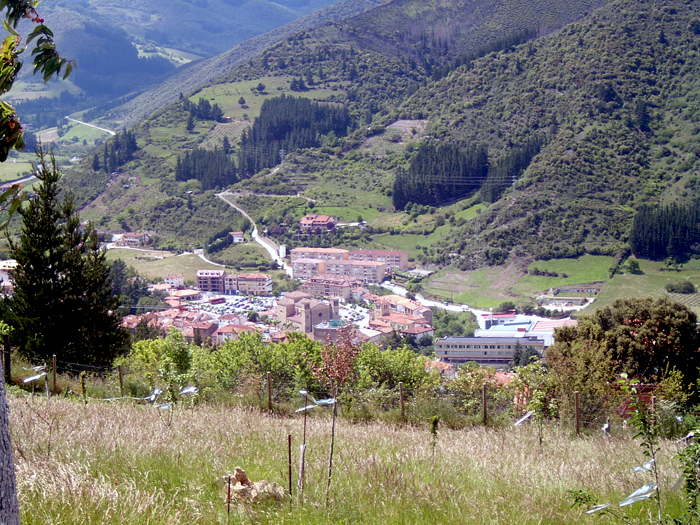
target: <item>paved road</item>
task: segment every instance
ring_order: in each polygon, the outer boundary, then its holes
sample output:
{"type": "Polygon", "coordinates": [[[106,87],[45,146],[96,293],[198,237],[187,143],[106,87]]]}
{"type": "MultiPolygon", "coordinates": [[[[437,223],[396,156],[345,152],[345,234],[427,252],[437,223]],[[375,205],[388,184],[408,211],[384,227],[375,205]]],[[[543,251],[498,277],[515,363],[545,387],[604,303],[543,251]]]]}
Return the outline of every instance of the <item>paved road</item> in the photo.
{"type": "Polygon", "coordinates": [[[107,129],[88,123],[74,119],[70,117],[66,116],[67,117],[63,117],[69,121],[70,121],[74,122],[94,128],[105,132],[115,137],[116,133],[116,132],[107,129]]]}
{"type": "Polygon", "coordinates": [[[251,235],[252,239],[263,247],[268,253],[272,259],[276,261],[281,268],[291,277],[293,274],[292,269],[279,255],[278,247],[273,241],[266,237],[259,235],[257,226],[251,217],[247,213],[246,211],[229,201],[226,196],[235,194],[228,192],[223,192],[216,195],[219,198],[235,209],[250,221],[253,226],[253,231],[251,235]]]}

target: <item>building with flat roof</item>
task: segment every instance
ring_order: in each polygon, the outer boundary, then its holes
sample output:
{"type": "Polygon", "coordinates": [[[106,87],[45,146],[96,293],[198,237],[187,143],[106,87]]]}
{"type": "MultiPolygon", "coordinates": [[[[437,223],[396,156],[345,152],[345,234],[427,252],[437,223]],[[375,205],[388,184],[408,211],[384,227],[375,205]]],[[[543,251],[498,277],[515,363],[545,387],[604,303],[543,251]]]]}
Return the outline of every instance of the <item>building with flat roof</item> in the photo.
{"type": "Polygon", "coordinates": [[[545,347],[544,340],[536,337],[448,337],[435,340],[434,351],[437,358],[442,362],[450,364],[461,364],[471,361],[484,365],[502,368],[512,361],[516,350],[534,350],[542,357],[545,347]]]}
{"type": "Polygon", "coordinates": [[[214,270],[209,269],[205,270],[197,270],[196,276],[198,289],[203,292],[208,292],[225,293],[225,284],[224,282],[226,274],[225,270],[214,270]]]}

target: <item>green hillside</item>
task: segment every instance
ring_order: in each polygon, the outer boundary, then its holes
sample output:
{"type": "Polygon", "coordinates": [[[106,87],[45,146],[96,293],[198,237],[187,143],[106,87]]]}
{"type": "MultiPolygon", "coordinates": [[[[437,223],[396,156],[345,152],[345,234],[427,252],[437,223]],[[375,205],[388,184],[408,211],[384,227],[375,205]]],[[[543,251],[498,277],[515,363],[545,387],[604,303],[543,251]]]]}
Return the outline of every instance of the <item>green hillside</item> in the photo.
{"type": "Polygon", "coordinates": [[[510,257],[554,258],[590,253],[620,254],[625,251],[634,212],[640,205],[696,199],[698,122],[697,108],[700,29],[698,4],[683,2],[658,3],[613,1],[585,21],[569,25],[558,34],[529,43],[512,52],[490,55],[418,92],[398,112],[402,118],[427,118],[430,141],[463,144],[487,144],[492,165],[536,135],[546,144],[523,173],[512,172],[502,188],[503,196],[475,220],[455,229],[436,248],[438,262],[448,252],[460,254],[458,265],[466,269],[510,257]]]}
{"type": "MultiPolygon", "coordinates": [[[[300,31],[185,99],[195,103],[202,99],[219,106],[228,120],[221,122],[197,118],[188,129],[188,112],[182,99],[131,128],[139,147],[132,159],[118,166],[117,174],[140,182],[114,188],[115,175],[98,167],[110,144],[88,157],[66,182],[84,203],[92,202],[86,210],[106,228],[147,229],[158,232],[162,243],[195,244],[211,235],[211,230],[185,239],[187,214],[177,214],[179,225],[173,227],[171,215],[161,213],[162,208],[192,206],[192,219],[200,208],[220,219],[212,194],[202,193],[202,188],[190,182],[174,182],[177,159],[184,152],[202,146],[210,149],[222,146],[224,136],[233,146],[232,157],[236,155],[235,145],[241,134],[259,113],[263,101],[279,95],[290,95],[346,105],[352,120],[347,137],[332,133],[320,139],[321,147],[289,152],[283,170],[266,171],[240,183],[240,189],[286,194],[302,192],[322,206],[355,206],[379,211],[373,221],[376,234],[409,233],[427,236],[446,217],[396,217],[392,210],[391,191],[396,168],[405,164],[410,155],[403,139],[420,140],[424,121],[374,127],[374,122],[392,113],[396,104],[462,61],[554,29],[582,16],[599,2],[582,2],[573,7],[562,8],[549,1],[533,0],[526,2],[511,0],[497,3],[475,0],[454,3],[402,1],[382,5],[367,13],[341,22],[329,22],[313,30],[300,31]],[[124,213],[127,206],[138,213],[124,213]]],[[[270,205],[269,226],[283,223],[287,214],[270,205]]],[[[230,53],[218,58],[220,65],[233,58],[230,53]]],[[[265,219],[263,210],[254,209],[253,214],[265,219]]],[[[122,108],[115,108],[110,118],[116,118],[122,108]]],[[[176,82],[169,87],[169,97],[177,87],[176,82]]],[[[203,76],[212,74],[212,61],[203,76]]],[[[274,159],[279,159],[279,150],[273,150],[274,159]]],[[[304,213],[297,206],[294,216],[304,213]]],[[[190,73],[201,71],[192,66],[190,73]]]]}

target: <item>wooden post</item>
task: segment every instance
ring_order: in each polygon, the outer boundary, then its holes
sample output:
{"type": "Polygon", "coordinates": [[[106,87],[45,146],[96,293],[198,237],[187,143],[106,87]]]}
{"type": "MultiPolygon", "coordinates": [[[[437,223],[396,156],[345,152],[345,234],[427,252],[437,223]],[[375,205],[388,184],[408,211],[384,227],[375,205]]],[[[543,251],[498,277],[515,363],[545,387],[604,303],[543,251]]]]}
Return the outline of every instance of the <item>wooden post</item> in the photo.
{"type": "Polygon", "coordinates": [[[227,485],[228,483],[227,492],[227,523],[229,523],[230,519],[231,497],[231,475],[227,475],[227,485]]]}
{"type": "Polygon", "coordinates": [[[50,401],[51,394],[50,389],[48,374],[44,376],[45,382],[45,387],[47,398],[50,401]]]}
{"type": "Polygon", "coordinates": [[[575,420],[576,436],[579,437],[580,435],[580,413],[579,392],[577,391],[574,392],[575,402],[575,420]]]}
{"type": "Polygon", "coordinates": [[[268,409],[271,413],[272,411],[272,393],[271,376],[271,372],[267,371],[267,378],[268,400],[268,409]]]}
{"type": "Polygon", "coordinates": [[[4,375],[5,381],[8,385],[11,381],[11,372],[10,345],[10,341],[9,334],[4,334],[4,375]]]}
{"type": "Polygon", "coordinates": [[[117,365],[118,376],[120,391],[120,396],[123,400],[124,397],[123,384],[123,376],[122,369],[120,364],[117,365]]]}
{"type": "Polygon", "coordinates": [[[483,421],[484,425],[488,425],[487,399],[487,387],[486,383],[485,383],[482,388],[482,411],[483,421]]]}
{"type": "Polygon", "coordinates": [[[289,488],[289,492],[290,498],[292,495],[292,435],[288,433],[288,468],[289,488]]]}
{"type": "Polygon", "coordinates": [[[80,376],[81,387],[81,391],[84,403],[85,404],[87,404],[86,385],[86,373],[85,371],[81,371],[80,376]]]}
{"type": "Polygon", "coordinates": [[[404,395],[403,384],[404,383],[400,382],[398,383],[399,389],[399,396],[400,406],[401,420],[404,421],[405,419],[405,400],[404,395]]]}
{"type": "Polygon", "coordinates": [[[653,425],[657,424],[656,423],[656,396],[652,394],[651,401],[651,420],[653,425]]]}
{"type": "Polygon", "coordinates": [[[55,353],[52,357],[52,365],[53,387],[53,392],[55,395],[58,391],[57,386],[57,359],[55,353]]]}

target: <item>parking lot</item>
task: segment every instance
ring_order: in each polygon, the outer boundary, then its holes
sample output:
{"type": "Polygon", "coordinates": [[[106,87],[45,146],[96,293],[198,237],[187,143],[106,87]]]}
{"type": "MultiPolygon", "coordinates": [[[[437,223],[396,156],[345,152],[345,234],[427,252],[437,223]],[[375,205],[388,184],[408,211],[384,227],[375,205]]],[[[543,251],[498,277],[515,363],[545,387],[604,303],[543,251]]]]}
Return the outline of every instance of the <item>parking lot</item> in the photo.
{"type": "Polygon", "coordinates": [[[275,297],[264,297],[237,295],[224,295],[212,293],[202,293],[202,300],[190,302],[192,305],[215,316],[219,316],[229,314],[247,314],[250,310],[260,312],[272,309],[275,305],[275,297]],[[209,300],[216,297],[223,297],[226,302],[218,304],[210,304],[209,300]]]}

